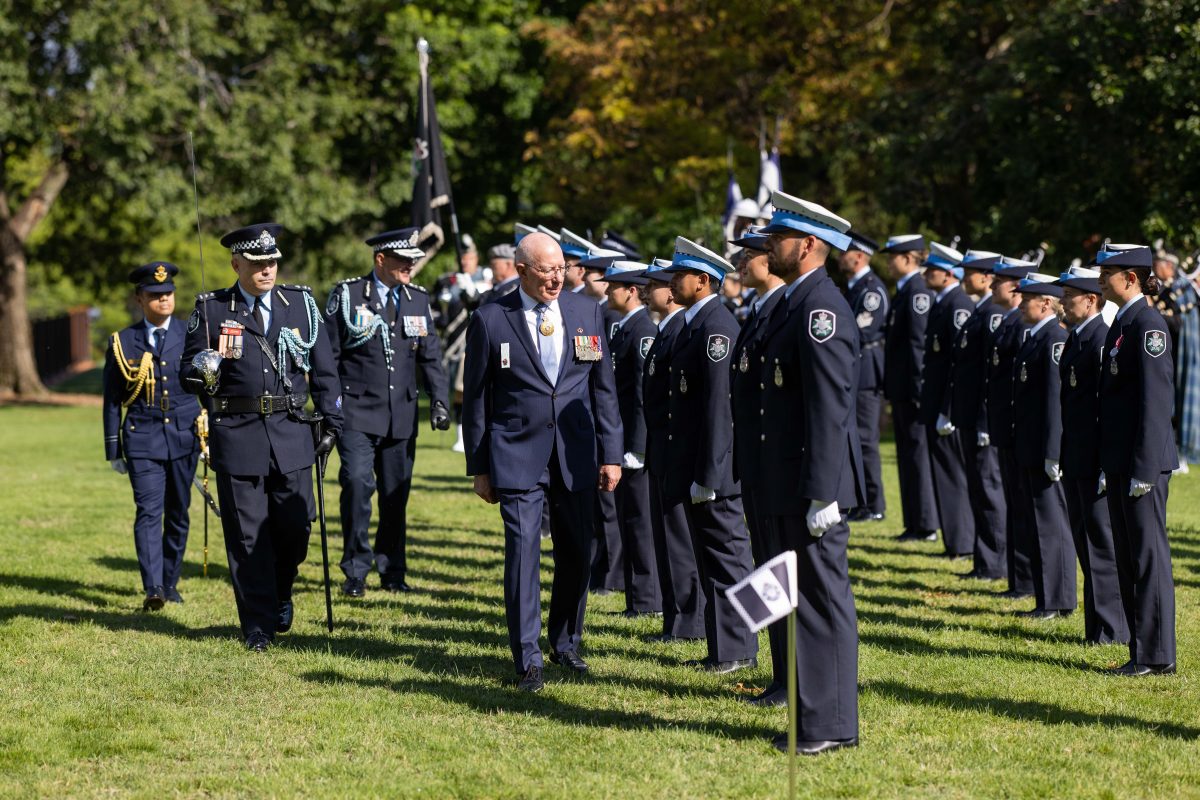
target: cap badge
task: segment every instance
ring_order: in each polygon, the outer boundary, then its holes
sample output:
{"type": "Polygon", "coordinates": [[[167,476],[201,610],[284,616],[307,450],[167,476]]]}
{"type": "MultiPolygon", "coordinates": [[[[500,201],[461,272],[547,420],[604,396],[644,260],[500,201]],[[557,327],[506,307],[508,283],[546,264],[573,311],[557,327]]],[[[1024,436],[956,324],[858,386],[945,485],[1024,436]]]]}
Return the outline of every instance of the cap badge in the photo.
{"type": "Polygon", "coordinates": [[[166,281],[168,276],[165,268],[162,264],[158,265],[153,274],[154,279],[161,284],[166,281]]]}

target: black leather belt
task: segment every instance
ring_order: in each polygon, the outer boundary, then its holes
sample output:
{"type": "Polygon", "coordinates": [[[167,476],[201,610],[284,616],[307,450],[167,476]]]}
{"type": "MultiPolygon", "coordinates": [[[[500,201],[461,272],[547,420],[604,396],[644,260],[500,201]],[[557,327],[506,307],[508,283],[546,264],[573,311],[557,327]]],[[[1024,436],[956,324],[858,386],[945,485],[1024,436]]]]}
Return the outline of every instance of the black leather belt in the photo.
{"type": "Polygon", "coordinates": [[[257,413],[265,416],[274,413],[302,409],[308,396],[302,394],[284,395],[214,397],[214,411],[228,413],[257,413]]]}

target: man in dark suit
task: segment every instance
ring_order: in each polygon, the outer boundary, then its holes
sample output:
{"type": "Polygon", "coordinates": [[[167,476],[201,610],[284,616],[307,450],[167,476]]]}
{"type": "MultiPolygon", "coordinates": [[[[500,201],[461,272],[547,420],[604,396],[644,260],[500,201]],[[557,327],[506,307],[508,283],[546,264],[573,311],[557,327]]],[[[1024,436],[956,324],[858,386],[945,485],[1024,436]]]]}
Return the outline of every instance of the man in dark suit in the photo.
{"type": "Polygon", "coordinates": [[[650,477],[645,467],[647,434],[644,413],[643,377],[646,357],[658,331],[640,297],[640,290],[647,282],[644,276],[646,265],[622,258],[613,260],[605,273],[609,308],[620,315],[609,346],[614,365],[616,388],[624,437],[622,477],[616,491],[616,518],[620,529],[627,618],[661,613],[662,605],[650,507],[650,477]]]}
{"type": "Polygon", "coordinates": [[[740,483],[734,479],[732,462],[733,428],[729,398],[729,360],[739,328],[731,312],[720,302],[719,286],[732,265],[718,254],[682,237],[677,237],[671,265],[665,271],[672,275],[671,293],[684,310],[684,327],[674,341],[669,371],[667,469],[663,495],[667,505],[684,507],[705,599],[706,658],[688,663],[701,669],[720,674],[756,665],[757,638],[746,626],[725,594],[727,589],[742,580],[753,569],[749,538],[744,523],[740,483]]]}
{"type": "Polygon", "coordinates": [[[959,265],[963,257],[958,251],[934,242],[925,263],[925,281],[935,295],[927,329],[920,404],[920,417],[925,426],[932,470],[934,488],[946,556],[952,559],[965,558],[973,554],[975,538],[974,519],[967,488],[966,467],[960,432],[949,419],[951,397],[952,349],[959,331],[973,312],[973,303],[959,285],[963,272],[959,265]]]}
{"type": "Polygon", "coordinates": [[[651,517],[663,610],[663,633],[655,639],[664,643],[705,637],[705,596],[702,590],[685,507],[666,501],[665,486],[670,468],[668,456],[672,357],[675,341],[684,326],[683,309],[675,300],[669,286],[672,274],[664,271],[672,262],[654,258],[646,272],[645,303],[659,317],[658,332],[646,356],[643,377],[643,401],[646,426],[646,468],[650,475],[651,517]]]}
{"type": "MultiPolygon", "coordinates": [[[[848,572],[847,545],[850,531],[841,509],[857,507],[865,500],[855,404],[860,355],[858,329],[849,306],[824,268],[831,247],[846,249],[852,240],[845,234],[851,223],[818,205],[777,191],[772,193],[773,217],[761,231],[770,235],[770,267],[788,286],[768,322],[761,350],[759,373],[762,388],[761,511],[784,546],[797,551],[799,604],[795,612],[795,655],[797,663],[797,748],[800,753],[813,755],[858,745],[857,618],[848,572]]],[[[775,747],[788,752],[787,734],[775,738],[775,747]]]]}
{"type": "MultiPolygon", "coordinates": [[[[743,248],[737,261],[743,284],[755,292],[749,313],[734,344],[730,367],[730,392],[734,429],[734,476],[741,483],[744,508],[754,563],[759,566],[780,553],[784,549],[760,511],[757,497],[761,476],[761,460],[759,454],[763,435],[760,379],[762,339],[771,315],[782,297],[785,286],[782,279],[769,270],[768,238],[752,226],[739,238],[730,242],[743,248]]],[[[752,705],[781,706],[786,704],[786,619],[768,626],[773,681],[758,696],[746,698],[752,705]]]]}
{"type": "Polygon", "coordinates": [[[366,275],[340,282],[332,290],[325,310],[330,342],[342,386],[344,427],[336,445],[342,462],[339,472],[341,517],[344,541],[341,567],[346,577],[342,592],[351,597],[364,596],[367,577],[373,567],[378,568],[382,590],[407,592],[406,519],[416,447],[419,369],[431,401],[431,426],[437,430],[448,430],[447,381],[426,289],[411,283],[412,268],[425,253],[417,246],[417,227],[388,231],[365,240],[373,249],[373,270],[366,275]],[[380,516],[373,550],[368,538],[373,498],[378,486],[380,516]]]}
{"type": "Polygon", "coordinates": [[[850,231],[851,246],[838,257],[838,269],[846,280],[846,299],[854,315],[860,338],[860,355],[857,404],[857,424],[861,446],[867,503],[849,511],[847,517],[850,522],[883,520],[886,512],[879,447],[885,364],[884,343],[889,307],[887,291],[882,281],[870,268],[870,258],[879,247],[873,240],[855,231],[850,231]]]}
{"type": "Polygon", "coordinates": [[[1121,600],[1107,496],[1097,491],[1100,472],[1099,385],[1103,347],[1109,328],[1100,314],[1105,301],[1098,280],[1100,271],[1081,267],[1070,267],[1057,282],[1063,289],[1064,320],[1071,326],[1060,361],[1062,434],[1061,459],[1062,480],[1076,553],[1082,570],[1085,641],[1092,644],[1127,643],[1129,638],[1128,626],[1121,600]]]}
{"type": "Polygon", "coordinates": [[[177,588],[188,536],[191,489],[199,454],[194,426],[201,409],[196,398],[181,391],[180,370],[185,337],[182,324],[174,322],[176,265],[158,260],[132,270],[128,279],[136,286],[136,298],[144,319],[111,336],[104,369],[104,410],[105,456],[116,472],[129,475],[136,508],[134,531],[135,547],[144,591],[143,610],[160,610],[165,602],[183,603],[177,588]]]}
{"type": "Polygon", "coordinates": [[[936,541],[939,525],[925,428],[920,419],[921,379],[925,357],[925,337],[934,296],[927,289],[920,267],[925,257],[926,241],[920,234],[903,234],[890,237],[880,252],[887,254],[889,270],[896,282],[896,292],[889,307],[884,348],[884,395],[891,404],[896,447],[897,469],[904,528],[898,539],[902,541],[936,541]]]}
{"type": "Polygon", "coordinates": [[[473,475],[475,492],[488,503],[499,503],[505,530],[504,591],[509,640],[520,690],[535,692],[543,688],[543,660],[540,645],[540,535],[544,500],[550,499],[555,566],[548,621],[552,662],[581,673],[589,668],[580,655],[594,533],[596,490],[612,492],[619,483],[623,441],[611,361],[607,358],[601,310],[594,301],[562,291],[565,266],[562,250],[550,236],[535,232],[522,239],[515,257],[521,289],[477,310],[469,328],[464,387],[464,421],[468,476],[473,475]]]}
{"type": "Polygon", "coordinates": [[[298,567],[306,555],[311,522],[315,515],[312,468],[316,460],[331,451],[342,423],[338,375],[320,313],[308,287],[276,285],[279,225],[265,222],[230,232],[220,242],[230,249],[237,282],[230,288],[199,295],[189,322],[184,355],[184,388],[201,396],[210,413],[211,448],[228,559],[246,648],[265,653],[276,634],[290,630],[293,617],[292,590],[298,567]],[[310,392],[321,418],[319,435],[314,435],[314,420],[303,411],[310,392]]]}
{"type": "Polygon", "coordinates": [[[958,429],[966,467],[967,486],[975,529],[973,568],[960,577],[990,581],[1003,579],[1007,575],[1006,548],[1007,510],[997,452],[991,442],[986,423],[987,411],[986,401],[987,341],[991,333],[999,328],[1005,309],[995,302],[992,289],[994,268],[1001,258],[1000,254],[978,250],[968,250],[960,266],[964,272],[962,286],[969,295],[980,297],[972,313],[959,331],[952,348],[950,421],[958,429]]]}

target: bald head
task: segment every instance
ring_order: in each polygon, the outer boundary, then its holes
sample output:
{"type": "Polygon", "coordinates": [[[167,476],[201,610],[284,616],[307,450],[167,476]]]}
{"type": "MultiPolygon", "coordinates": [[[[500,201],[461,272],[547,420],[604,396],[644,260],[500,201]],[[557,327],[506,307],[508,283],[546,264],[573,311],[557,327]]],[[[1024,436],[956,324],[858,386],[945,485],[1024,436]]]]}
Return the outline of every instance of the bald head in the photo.
{"type": "Polygon", "coordinates": [[[553,237],[541,232],[535,232],[524,237],[517,246],[514,259],[517,273],[520,278],[522,289],[533,298],[542,302],[548,302],[557,298],[562,289],[565,270],[565,262],[562,250],[559,244],[553,237]]]}
{"type": "Polygon", "coordinates": [[[556,260],[562,263],[562,251],[559,243],[546,233],[536,232],[523,237],[516,247],[514,261],[519,266],[523,264],[534,267],[547,265],[556,260]]]}

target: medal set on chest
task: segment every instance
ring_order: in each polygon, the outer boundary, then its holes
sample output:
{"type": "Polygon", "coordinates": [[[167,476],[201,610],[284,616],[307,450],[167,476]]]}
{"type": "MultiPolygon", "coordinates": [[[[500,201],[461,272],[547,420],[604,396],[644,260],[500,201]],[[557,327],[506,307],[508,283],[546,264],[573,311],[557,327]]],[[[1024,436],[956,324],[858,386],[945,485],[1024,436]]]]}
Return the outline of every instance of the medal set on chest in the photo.
{"type": "Polygon", "coordinates": [[[218,343],[218,351],[222,357],[236,360],[242,358],[244,350],[244,326],[232,320],[226,320],[221,325],[218,343]]]}
{"type": "MultiPolygon", "coordinates": [[[[600,360],[602,356],[602,349],[600,337],[598,336],[577,335],[573,339],[575,355],[578,360],[587,362],[600,360]]],[[[542,332],[546,335],[551,335],[544,331],[545,322],[543,322],[542,332]]]]}

